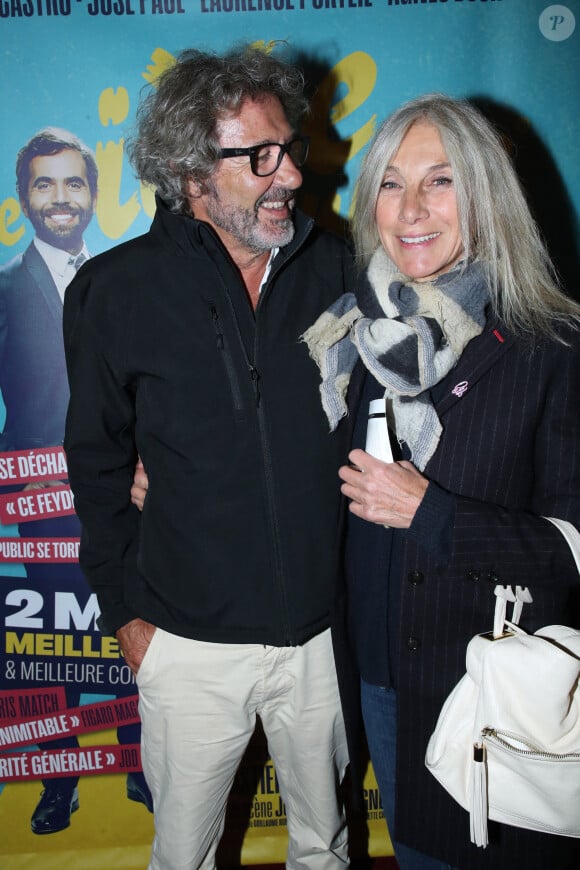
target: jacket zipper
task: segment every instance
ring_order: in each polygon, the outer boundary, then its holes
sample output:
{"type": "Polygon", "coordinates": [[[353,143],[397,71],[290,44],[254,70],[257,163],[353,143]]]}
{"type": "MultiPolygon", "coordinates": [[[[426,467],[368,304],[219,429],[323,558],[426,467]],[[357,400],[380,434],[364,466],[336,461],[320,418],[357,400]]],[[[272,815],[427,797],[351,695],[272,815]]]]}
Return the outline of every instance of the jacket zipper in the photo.
{"type": "Polygon", "coordinates": [[[274,574],[282,605],[283,621],[283,626],[286,644],[290,646],[296,645],[295,633],[291,629],[285,579],[285,574],[282,562],[280,543],[280,531],[277,513],[274,486],[274,478],[271,453],[266,427],[266,423],[262,406],[258,406],[257,413],[261,438],[265,480],[267,493],[269,522],[271,530],[271,536],[274,552],[274,574]]]}
{"type": "MultiPolygon", "coordinates": [[[[286,644],[290,646],[296,646],[296,636],[291,627],[289,615],[287,588],[281,554],[281,543],[280,530],[276,508],[272,459],[264,412],[260,400],[260,373],[255,364],[249,359],[231,298],[226,285],[223,281],[224,291],[241,348],[253,386],[261,441],[267,497],[268,516],[274,555],[274,572],[282,607],[284,636],[286,644]]],[[[258,311],[269,286],[282,267],[278,267],[274,272],[273,268],[263,288],[255,313],[256,319],[253,355],[256,361],[258,346],[258,311]]],[[[224,338],[219,327],[219,319],[216,307],[212,302],[212,317],[218,338],[218,347],[220,340],[223,348],[224,338]]]]}
{"type": "MultiPolygon", "coordinates": [[[[274,552],[274,578],[277,585],[282,607],[284,636],[286,644],[291,647],[296,645],[296,632],[292,630],[289,612],[286,577],[281,554],[281,539],[278,515],[276,508],[276,500],[272,456],[267,430],[265,416],[262,406],[258,404],[257,413],[261,438],[265,480],[267,492],[269,521],[274,552]]],[[[278,273],[278,268],[275,273],[272,269],[266,283],[262,288],[256,311],[256,324],[253,354],[255,360],[258,355],[258,325],[259,309],[274,275],[278,273]]]]}
{"type": "MultiPolygon", "coordinates": [[[[267,514],[269,523],[270,537],[273,546],[274,578],[281,602],[284,639],[287,645],[296,645],[295,633],[291,630],[284,570],[281,556],[280,533],[279,524],[275,505],[274,478],[272,466],[272,459],[263,407],[261,403],[260,388],[260,373],[254,362],[249,359],[231,298],[224,284],[225,296],[227,300],[240,347],[242,351],[252,383],[254,394],[261,443],[267,500],[267,514]]],[[[253,355],[256,360],[258,343],[258,321],[256,315],[256,320],[253,355]]],[[[219,320],[216,309],[214,318],[213,312],[214,326],[219,326],[219,320]]],[[[219,334],[223,343],[223,335],[219,329],[219,334]]]]}
{"type": "Polygon", "coordinates": [[[243,401],[238,376],[231,354],[226,346],[223,333],[221,329],[219,314],[216,306],[214,302],[210,301],[210,313],[216,336],[216,342],[218,349],[222,352],[232,396],[235,411],[240,413],[243,409],[243,401]]]}
{"type": "MultiPolygon", "coordinates": [[[[238,339],[253,386],[256,406],[260,405],[260,395],[259,384],[260,376],[258,371],[254,364],[248,357],[239,326],[235,311],[229,294],[226,289],[225,293],[238,339]]],[[[212,310],[212,318],[217,335],[218,341],[218,345],[223,349],[230,378],[235,380],[237,395],[239,396],[240,408],[242,405],[242,399],[237,377],[237,373],[230,354],[225,347],[224,338],[219,323],[219,317],[215,303],[210,303],[212,310]]]]}

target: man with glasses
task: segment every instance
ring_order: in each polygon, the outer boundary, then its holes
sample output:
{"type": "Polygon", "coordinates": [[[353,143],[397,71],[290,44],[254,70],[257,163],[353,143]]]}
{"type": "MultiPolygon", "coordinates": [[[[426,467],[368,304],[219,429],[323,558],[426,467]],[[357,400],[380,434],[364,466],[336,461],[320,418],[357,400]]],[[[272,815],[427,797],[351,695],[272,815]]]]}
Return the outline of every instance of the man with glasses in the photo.
{"type": "Polygon", "coordinates": [[[320,406],[317,372],[300,337],[320,313],[352,284],[350,257],[343,242],[319,230],[294,205],[309,144],[297,131],[306,105],[300,71],[254,49],[219,56],[193,50],[184,52],[142,104],[129,154],[140,178],[157,188],[157,212],[149,233],[89,261],[66,293],[64,328],[71,394],[65,443],[70,477],[83,530],[80,562],[99,598],[104,629],[115,634],[139,684],[144,770],[154,798],[156,832],[149,870],[213,868],[231,784],[259,716],[266,736],[288,814],[288,867],[327,870],[348,866],[346,823],[338,791],[348,760],[329,627],[338,574],[340,505],[337,470],[346,452],[347,431],[330,434],[320,406]],[[143,513],[128,498],[137,456],[141,457],[149,484],[143,513]]]}

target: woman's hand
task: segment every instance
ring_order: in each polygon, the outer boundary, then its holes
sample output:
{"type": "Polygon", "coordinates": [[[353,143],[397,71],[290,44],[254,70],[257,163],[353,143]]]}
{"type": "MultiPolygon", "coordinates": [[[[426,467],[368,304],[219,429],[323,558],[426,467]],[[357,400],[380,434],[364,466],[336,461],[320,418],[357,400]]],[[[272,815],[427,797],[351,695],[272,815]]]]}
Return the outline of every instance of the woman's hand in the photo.
{"type": "Polygon", "coordinates": [[[359,517],[370,522],[395,528],[409,528],[428,486],[428,480],[408,461],[384,463],[362,450],[356,449],[349,454],[350,466],[342,466],[339,470],[339,476],[343,482],[340,490],[350,501],[349,510],[359,517]]]}

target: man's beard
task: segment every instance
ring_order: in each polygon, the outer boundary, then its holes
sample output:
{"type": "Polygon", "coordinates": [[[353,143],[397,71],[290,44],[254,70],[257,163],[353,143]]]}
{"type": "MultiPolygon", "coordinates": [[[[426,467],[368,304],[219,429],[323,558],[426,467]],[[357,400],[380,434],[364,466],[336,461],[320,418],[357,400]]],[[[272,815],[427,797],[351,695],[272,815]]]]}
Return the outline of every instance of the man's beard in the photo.
{"type": "Polygon", "coordinates": [[[210,181],[205,183],[208,195],[206,206],[208,216],[215,225],[229,234],[241,245],[257,254],[265,252],[277,247],[283,247],[291,242],[294,236],[295,229],[292,217],[265,223],[260,220],[260,207],[262,203],[294,200],[295,191],[283,188],[270,189],[259,199],[252,210],[224,203],[213,183],[210,181]]]}
{"type": "Polygon", "coordinates": [[[87,210],[81,208],[61,207],[57,208],[53,207],[40,210],[32,210],[29,205],[27,209],[29,219],[38,237],[43,241],[52,246],[72,253],[80,248],[83,243],[83,233],[93,217],[93,209],[87,210]],[[68,214],[77,217],[77,221],[73,224],[64,224],[60,226],[53,221],[52,225],[48,226],[46,221],[53,214],[68,214]]]}

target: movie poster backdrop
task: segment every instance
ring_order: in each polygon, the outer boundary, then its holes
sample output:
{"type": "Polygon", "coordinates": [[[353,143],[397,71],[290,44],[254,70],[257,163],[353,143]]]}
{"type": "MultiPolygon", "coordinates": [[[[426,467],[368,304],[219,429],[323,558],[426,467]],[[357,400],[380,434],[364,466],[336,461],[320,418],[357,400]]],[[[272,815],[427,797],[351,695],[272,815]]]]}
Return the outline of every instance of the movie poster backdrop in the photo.
{"type": "MultiPolygon", "coordinates": [[[[254,42],[268,52],[284,40],[306,71],[313,110],[305,126],[312,143],[300,205],[327,228],[345,232],[361,157],[378,121],[406,99],[434,90],[472,99],[501,127],[569,292],[577,295],[580,185],[579,33],[580,0],[553,5],[543,0],[0,0],[2,131],[0,176],[0,376],[6,395],[0,409],[0,580],[0,865],[7,870],[29,867],[139,870],[146,867],[154,828],[146,806],[126,799],[126,774],[140,770],[138,713],[135,682],[114,638],[104,636],[97,627],[98,605],[77,566],[79,534],[61,441],[65,418],[57,397],[66,387],[64,371],[38,364],[35,377],[26,379],[27,361],[39,361],[60,338],[58,309],[51,323],[36,323],[34,289],[23,284],[24,302],[16,312],[4,304],[4,287],[17,280],[22,258],[28,256],[35,231],[19,200],[14,173],[18,151],[41,127],[54,126],[73,132],[93,150],[98,168],[98,195],[90,204],[83,236],[90,256],[147,230],[154,211],[154,194],[135,179],[123,150],[143,86],[150,86],[183,47],[222,49],[241,40],[254,42]],[[79,807],[66,830],[43,836],[32,834],[29,822],[45,779],[79,774],[79,807]],[[15,317],[24,318],[28,343],[11,341],[15,317]],[[29,438],[19,422],[34,415],[42,417],[29,438]]],[[[251,744],[230,801],[221,859],[228,865],[284,861],[286,816],[274,769],[259,735],[251,744]]],[[[353,823],[353,844],[358,855],[392,854],[376,782],[370,766],[365,783],[367,818],[353,823]]]]}

